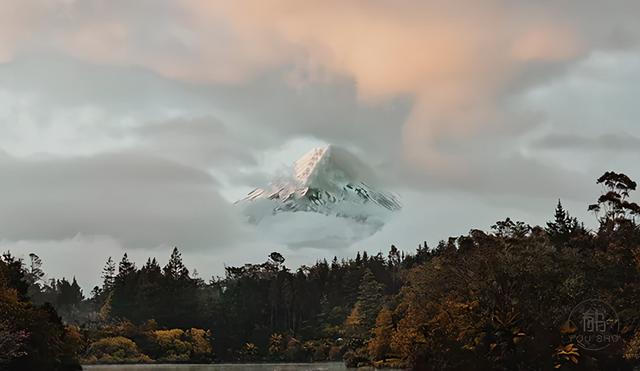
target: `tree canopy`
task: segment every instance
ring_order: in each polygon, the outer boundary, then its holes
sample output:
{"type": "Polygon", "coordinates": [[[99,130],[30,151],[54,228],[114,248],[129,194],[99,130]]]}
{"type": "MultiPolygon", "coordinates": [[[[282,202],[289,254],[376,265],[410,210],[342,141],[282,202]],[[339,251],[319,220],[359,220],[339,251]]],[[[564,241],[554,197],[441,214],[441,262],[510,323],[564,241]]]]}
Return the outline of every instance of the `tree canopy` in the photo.
{"type": "Polygon", "coordinates": [[[315,264],[294,269],[285,265],[286,258],[278,252],[265,253],[265,262],[226,267],[224,276],[204,281],[185,266],[179,249],[174,247],[164,268],[152,257],[139,267],[124,254],[117,267],[110,257],[101,273],[102,283],[86,299],[75,278],[44,281],[43,262],[33,255],[27,264],[6,254],[0,262],[0,314],[0,363],[14,369],[64,370],[76,366],[78,357],[87,363],[159,362],[312,361],[343,360],[349,366],[403,367],[419,370],[460,370],[631,369],[640,363],[640,230],[636,222],[639,208],[631,199],[637,184],[625,175],[609,171],[596,181],[603,186],[603,192],[588,209],[597,214],[599,225],[593,232],[569,213],[559,200],[550,221],[541,227],[508,218],[496,222],[489,231],[474,229],[465,235],[446,238],[432,249],[423,242],[412,253],[391,245],[387,253],[358,252],[353,259],[318,260],[315,264]],[[595,299],[607,304],[616,314],[617,331],[609,346],[598,351],[585,348],[576,338],[576,325],[568,320],[579,303],[595,299]]]}

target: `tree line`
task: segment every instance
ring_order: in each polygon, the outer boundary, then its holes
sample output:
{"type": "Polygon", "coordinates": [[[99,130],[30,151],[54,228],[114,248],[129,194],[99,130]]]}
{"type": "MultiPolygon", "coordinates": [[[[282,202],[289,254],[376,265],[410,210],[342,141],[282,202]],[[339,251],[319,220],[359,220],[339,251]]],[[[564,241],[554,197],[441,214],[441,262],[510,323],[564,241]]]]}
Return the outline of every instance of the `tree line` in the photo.
{"type": "Polygon", "coordinates": [[[371,255],[363,252],[350,259],[323,260],[292,270],[285,265],[285,257],[273,251],[264,263],[225,268],[225,275],[205,281],[185,266],[177,247],[164,267],[153,257],[139,267],[125,255],[117,263],[109,257],[101,274],[102,282],[85,298],[75,279],[43,281],[42,262],[35,255],[26,263],[5,254],[0,263],[0,318],[11,318],[0,322],[0,364],[16,370],[41,361],[37,369],[71,369],[81,363],[324,361],[343,361],[349,366],[403,367],[419,370],[540,370],[544,369],[629,370],[640,364],[640,230],[637,223],[640,207],[629,198],[638,185],[626,175],[608,171],[596,181],[603,186],[603,193],[589,208],[599,220],[594,231],[569,214],[559,201],[551,221],[540,227],[509,219],[497,222],[489,231],[471,230],[467,235],[448,238],[432,248],[422,243],[415,252],[405,253],[392,245],[388,253],[371,255]],[[578,303],[594,299],[607,304],[616,312],[616,331],[607,347],[593,351],[576,339],[580,329],[568,319],[578,303]],[[46,329],[47,337],[35,336],[46,329]]]}

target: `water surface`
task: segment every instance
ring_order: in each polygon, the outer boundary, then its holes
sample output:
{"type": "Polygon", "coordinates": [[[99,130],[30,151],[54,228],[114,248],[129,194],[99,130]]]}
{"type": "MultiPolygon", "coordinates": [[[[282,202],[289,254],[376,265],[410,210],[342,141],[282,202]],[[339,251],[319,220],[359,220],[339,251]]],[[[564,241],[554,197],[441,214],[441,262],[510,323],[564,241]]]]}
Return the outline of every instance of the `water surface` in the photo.
{"type": "Polygon", "coordinates": [[[111,365],[89,366],[83,366],[84,370],[93,371],[224,371],[282,371],[329,371],[348,370],[342,362],[334,362],[330,363],[296,364],[225,364],[203,365],[111,365]]]}

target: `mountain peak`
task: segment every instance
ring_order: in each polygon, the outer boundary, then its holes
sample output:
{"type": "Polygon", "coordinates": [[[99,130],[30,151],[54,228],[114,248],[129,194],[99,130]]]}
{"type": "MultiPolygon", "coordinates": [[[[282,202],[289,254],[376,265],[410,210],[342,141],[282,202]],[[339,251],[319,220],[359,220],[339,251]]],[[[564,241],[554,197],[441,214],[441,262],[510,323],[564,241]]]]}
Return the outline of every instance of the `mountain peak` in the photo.
{"type": "Polygon", "coordinates": [[[294,178],[302,185],[308,185],[316,170],[320,165],[321,163],[325,162],[330,155],[332,146],[330,145],[314,148],[294,163],[294,178]]]}
{"type": "Polygon", "coordinates": [[[394,194],[375,189],[376,178],[367,164],[348,151],[339,147],[328,145],[312,149],[294,163],[289,176],[275,180],[266,187],[256,189],[243,199],[236,202],[248,219],[267,235],[279,235],[277,242],[286,243],[290,246],[326,246],[328,240],[344,245],[366,237],[377,232],[384,225],[391,214],[401,209],[401,204],[394,194]]]}
{"type": "MultiPolygon", "coordinates": [[[[377,190],[371,185],[374,178],[368,166],[354,155],[344,149],[330,145],[313,149],[294,162],[291,177],[272,182],[268,187],[256,189],[237,203],[255,202],[261,200],[268,200],[272,204],[272,214],[286,211],[295,212],[299,211],[320,213],[326,215],[335,215],[341,217],[356,215],[359,220],[364,220],[368,218],[367,213],[373,209],[379,208],[394,211],[402,208],[395,195],[377,190]]],[[[262,219],[254,215],[252,219],[262,219]]]]}

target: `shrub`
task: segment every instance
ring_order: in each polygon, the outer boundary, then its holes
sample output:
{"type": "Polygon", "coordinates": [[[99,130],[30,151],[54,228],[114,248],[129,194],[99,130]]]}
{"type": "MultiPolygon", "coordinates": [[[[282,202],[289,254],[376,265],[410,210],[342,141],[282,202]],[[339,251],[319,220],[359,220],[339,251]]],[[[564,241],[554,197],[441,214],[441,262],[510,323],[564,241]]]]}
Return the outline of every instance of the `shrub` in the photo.
{"type": "Polygon", "coordinates": [[[170,330],[160,330],[154,331],[153,335],[154,339],[160,350],[160,354],[157,361],[168,362],[185,362],[189,361],[193,348],[192,344],[185,340],[185,332],[180,329],[172,329],[170,330]]]}
{"type": "Polygon", "coordinates": [[[208,330],[206,331],[202,329],[192,328],[186,331],[185,334],[186,339],[191,345],[192,352],[190,359],[192,361],[197,361],[202,362],[211,361],[212,355],[212,348],[210,340],[211,336],[211,332],[208,330]]]}
{"type": "Polygon", "coordinates": [[[146,355],[140,352],[135,342],[125,337],[119,336],[114,337],[107,337],[94,342],[90,345],[88,350],[87,355],[83,361],[87,363],[149,363],[153,361],[146,355]]]}

